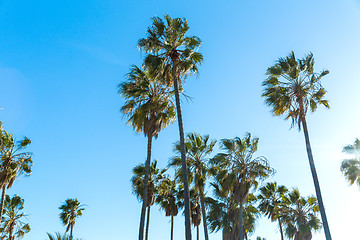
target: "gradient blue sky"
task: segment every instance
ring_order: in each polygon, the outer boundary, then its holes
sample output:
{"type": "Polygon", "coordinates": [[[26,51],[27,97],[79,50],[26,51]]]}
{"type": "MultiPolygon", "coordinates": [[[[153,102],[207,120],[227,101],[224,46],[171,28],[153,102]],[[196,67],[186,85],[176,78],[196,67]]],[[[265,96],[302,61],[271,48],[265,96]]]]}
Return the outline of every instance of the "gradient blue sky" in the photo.
{"type": "MultiPolygon", "coordinates": [[[[357,186],[349,187],[339,171],[340,161],[348,156],[341,154],[342,147],[360,136],[358,99],[360,84],[358,71],[360,64],[360,2],[353,0],[313,0],[294,1],[290,0],[254,1],[142,1],[88,0],[20,1],[0,0],[0,108],[0,118],[6,130],[12,132],[19,139],[27,135],[33,142],[30,149],[34,154],[33,174],[16,182],[8,194],[17,194],[25,199],[25,208],[32,230],[24,239],[37,240],[46,239],[46,232],[65,231],[59,220],[59,206],[67,198],[76,197],[87,206],[83,216],[77,220],[74,230],[75,236],[88,240],[137,239],[140,204],[131,193],[130,182],[132,167],[146,159],[146,139],[141,135],[135,134],[122,118],[119,109],[123,102],[117,93],[117,85],[122,81],[131,64],[140,64],[144,56],[136,48],[137,40],[145,36],[151,16],[162,16],[167,13],[174,17],[184,17],[188,19],[191,34],[199,36],[203,42],[200,51],[205,56],[198,78],[189,78],[185,84],[186,93],[194,98],[193,102],[182,101],[185,132],[195,131],[217,139],[243,136],[247,131],[260,138],[259,155],[266,156],[278,173],[271,179],[291,188],[297,186],[303,195],[315,194],[305,149],[303,135],[290,127],[290,123],[271,115],[260,96],[266,69],[279,57],[285,56],[293,49],[299,58],[311,51],[315,57],[317,70],[329,69],[330,73],[323,81],[331,106],[330,110],[321,109],[308,117],[310,137],[333,239],[357,239],[360,194],[357,186]]],[[[178,138],[177,124],[173,124],[161,133],[154,143],[153,156],[163,168],[172,154],[172,145],[178,138]]],[[[155,206],[151,212],[150,239],[168,239],[170,232],[169,219],[155,206]]],[[[280,238],[276,225],[265,219],[259,219],[255,236],[265,237],[269,240],[280,238]]],[[[175,219],[175,240],[184,239],[184,219],[181,214],[175,219]]],[[[314,236],[314,240],[325,240],[322,231],[314,236]]],[[[211,240],[221,240],[221,233],[211,234],[211,240]]]]}

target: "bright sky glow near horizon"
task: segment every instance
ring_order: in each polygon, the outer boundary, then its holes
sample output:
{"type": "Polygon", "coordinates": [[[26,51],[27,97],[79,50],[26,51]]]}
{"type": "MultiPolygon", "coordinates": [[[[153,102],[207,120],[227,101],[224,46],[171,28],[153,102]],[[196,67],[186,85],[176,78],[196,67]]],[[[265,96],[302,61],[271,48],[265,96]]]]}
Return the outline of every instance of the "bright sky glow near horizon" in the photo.
{"type": "MultiPolygon", "coordinates": [[[[138,40],[144,36],[153,16],[162,16],[166,13],[173,17],[185,17],[190,25],[189,34],[199,36],[203,43],[199,50],[204,56],[204,61],[199,70],[199,76],[188,78],[185,85],[186,94],[193,98],[192,102],[182,101],[185,132],[208,134],[214,139],[242,137],[247,131],[260,138],[258,156],[265,156],[277,173],[268,181],[275,181],[288,187],[298,187],[303,196],[315,194],[302,133],[290,128],[290,122],[273,116],[261,97],[262,85],[266,70],[277,58],[285,56],[293,50],[299,59],[311,51],[314,55],[316,71],[328,69],[331,73],[323,79],[331,109],[320,108],[316,113],[308,115],[309,134],[331,232],[334,240],[359,239],[357,217],[360,212],[360,192],[358,186],[349,186],[339,170],[341,160],[348,157],[341,153],[343,146],[353,143],[356,137],[360,138],[359,82],[360,57],[360,0],[291,1],[287,0],[259,1],[240,0],[218,1],[154,1],[77,0],[47,1],[43,0],[25,1],[0,0],[0,108],[0,118],[6,130],[12,132],[19,139],[27,135],[32,141],[30,149],[34,154],[33,174],[27,178],[23,177],[7,192],[11,195],[16,194],[25,199],[25,208],[32,231],[23,239],[46,240],[46,232],[66,231],[60,222],[58,208],[65,199],[77,197],[86,207],[82,217],[78,219],[74,228],[74,236],[87,240],[108,240],[137,239],[140,209],[141,205],[131,193],[130,181],[132,168],[146,159],[146,140],[143,135],[135,134],[118,111],[124,102],[117,93],[117,87],[132,64],[140,65],[145,54],[140,53],[136,46],[138,40]]],[[[153,145],[153,159],[157,159],[160,167],[165,167],[172,154],[172,145],[179,137],[176,123],[161,132],[153,145]]],[[[154,205],[151,215],[149,239],[170,239],[170,220],[154,205]]],[[[250,239],[260,236],[268,240],[281,239],[276,224],[262,217],[257,223],[255,234],[250,239]]],[[[184,218],[180,213],[175,219],[175,240],[184,239],[184,218]]],[[[323,230],[313,235],[313,240],[325,240],[323,230]]],[[[221,232],[210,234],[211,240],[221,240],[221,232]]]]}

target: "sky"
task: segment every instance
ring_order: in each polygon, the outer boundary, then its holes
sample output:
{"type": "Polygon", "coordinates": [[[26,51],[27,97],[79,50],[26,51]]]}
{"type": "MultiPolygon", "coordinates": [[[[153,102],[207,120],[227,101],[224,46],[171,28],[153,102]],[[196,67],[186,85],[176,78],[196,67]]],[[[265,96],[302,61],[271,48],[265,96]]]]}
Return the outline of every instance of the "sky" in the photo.
{"type": "MultiPolygon", "coordinates": [[[[0,0],[0,108],[0,118],[6,130],[13,133],[19,141],[26,135],[33,141],[28,150],[33,152],[33,174],[29,177],[21,177],[7,193],[11,195],[17,194],[25,199],[25,211],[32,230],[23,239],[36,240],[46,239],[46,233],[65,232],[65,227],[60,223],[58,207],[68,198],[77,198],[87,208],[74,226],[74,236],[87,240],[104,240],[137,239],[141,204],[132,193],[130,181],[132,168],[146,159],[146,137],[134,132],[119,111],[124,101],[117,93],[117,85],[123,81],[132,64],[140,65],[145,55],[136,48],[137,41],[145,36],[152,17],[166,14],[187,19],[190,27],[189,34],[197,36],[203,41],[199,51],[205,57],[198,76],[188,78],[184,86],[187,95],[193,97],[192,101],[182,100],[184,131],[209,134],[212,139],[243,137],[247,131],[260,139],[257,156],[265,156],[277,173],[267,181],[275,181],[290,188],[297,187],[304,196],[315,194],[307,158],[303,134],[280,117],[273,117],[261,96],[266,69],[278,59],[294,51],[299,59],[310,52],[314,54],[316,71],[327,69],[331,72],[321,81],[326,90],[331,109],[321,108],[307,118],[311,143],[331,233],[334,239],[358,239],[359,187],[347,184],[339,169],[341,161],[349,157],[342,153],[342,148],[360,137],[358,96],[360,85],[358,70],[360,65],[360,0],[326,0],[310,1],[277,0],[177,1],[53,0],[16,1],[0,0]]],[[[169,158],[173,156],[172,147],[178,136],[177,123],[160,132],[158,139],[153,142],[153,159],[157,159],[159,167],[166,167],[169,158]]],[[[149,239],[169,239],[171,223],[155,205],[151,211],[149,239]]],[[[262,236],[269,240],[281,238],[276,224],[262,217],[257,223],[255,233],[250,239],[262,236]]],[[[175,219],[175,240],[184,239],[184,218],[180,213],[175,219]]],[[[325,240],[322,230],[312,236],[314,240],[325,240]]],[[[211,240],[221,240],[219,232],[210,234],[211,240]]],[[[218,144],[215,153],[220,152],[218,144]]]]}

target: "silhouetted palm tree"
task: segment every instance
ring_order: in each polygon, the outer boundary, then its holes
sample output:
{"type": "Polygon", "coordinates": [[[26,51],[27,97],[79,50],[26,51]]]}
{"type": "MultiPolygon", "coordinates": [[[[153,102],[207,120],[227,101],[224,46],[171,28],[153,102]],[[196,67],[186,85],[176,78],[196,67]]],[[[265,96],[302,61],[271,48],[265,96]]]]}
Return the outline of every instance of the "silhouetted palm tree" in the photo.
{"type": "Polygon", "coordinates": [[[196,51],[201,42],[199,38],[194,36],[190,37],[186,36],[189,27],[186,19],[176,18],[172,18],[168,15],[164,15],[164,20],[158,17],[152,17],[152,24],[148,29],[148,33],[147,37],[139,40],[138,45],[140,48],[148,54],[144,62],[149,65],[156,65],[157,69],[161,64],[160,68],[164,70],[164,76],[168,79],[168,84],[174,87],[175,96],[180,139],[182,164],[185,200],[185,224],[186,240],[191,240],[190,212],[189,191],[187,172],[184,134],[179,94],[179,89],[182,89],[182,82],[189,74],[198,72],[197,66],[201,63],[203,58],[201,54],[196,51]]]}
{"type": "Polygon", "coordinates": [[[327,91],[322,86],[320,80],[330,72],[326,69],[320,73],[314,73],[314,61],[313,54],[308,54],[305,58],[297,60],[293,51],[291,54],[284,58],[279,58],[276,64],[268,68],[267,73],[268,77],[263,83],[264,89],[262,95],[265,99],[265,103],[272,108],[272,113],[276,116],[285,115],[286,120],[292,118],[292,124],[298,124],[299,130],[303,129],[308,157],[317,197],[319,203],[320,211],[325,233],[326,239],[331,240],[330,230],[328,224],[318,179],[311,149],[306,120],[306,115],[309,109],[313,113],[318,107],[318,105],[322,105],[329,109],[328,101],[323,99],[327,91]]]}

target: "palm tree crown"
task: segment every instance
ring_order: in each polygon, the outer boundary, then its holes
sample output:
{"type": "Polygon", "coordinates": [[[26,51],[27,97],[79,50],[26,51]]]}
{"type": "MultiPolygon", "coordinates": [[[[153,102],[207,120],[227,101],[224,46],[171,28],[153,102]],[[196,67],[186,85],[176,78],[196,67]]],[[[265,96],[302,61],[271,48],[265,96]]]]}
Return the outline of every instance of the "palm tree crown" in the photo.
{"type": "Polygon", "coordinates": [[[174,84],[169,77],[173,74],[172,77],[176,78],[181,90],[181,83],[180,78],[185,77],[190,73],[197,73],[198,69],[197,67],[203,60],[202,54],[197,52],[197,48],[201,45],[201,40],[195,36],[188,37],[186,34],[189,29],[189,27],[186,19],[176,18],[172,18],[168,15],[164,15],[164,20],[158,17],[152,17],[152,25],[147,29],[148,36],[139,40],[138,45],[139,47],[148,54],[145,60],[145,64],[154,66],[158,69],[164,70],[167,82],[170,85],[174,84]],[[171,70],[175,71],[172,74],[171,70]]]}
{"type": "Polygon", "coordinates": [[[301,124],[309,108],[313,112],[316,110],[319,104],[329,108],[328,101],[323,99],[327,91],[322,86],[320,80],[330,72],[326,69],[320,73],[314,73],[314,60],[312,52],[303,59],[296,60],[294,52],[291,52],[291,54],[284,58],[279,58],[276,64],[268,68],[267,73],[267,78],[263,83],[264,89],[262,95],[265,99],[265,103],[272,108],[272,112],[276,117],[284,114],[286,119],[292,119],[292,124],[297,123],[300,131],[301,127],[301,124]]]}
{"type": "Polygon", "coordinates": [[[316,197],[311,196],[306,198],[301,196],[298,189],[294,189],[284,198],[287,203],[287,213],[284,218],[284,221],[286,225],[285,229],[285,233],[288,238],[296,240],[312,240],[312,231],[320,230],[321,223],[317,216],[317,212],[319,212],[319,208],[316,197]]]}
{"type": "Polygon", "coordinates": [[[350,159],[343,160],[340,168],[346,179],[347,180],[348,180],[350,184],[354,184],[356,182],[359,187],[360,185],[360,158],[359,160],[360,154],[360,143],[359,139],[356,139],[354,143],[355,144],[345,146],[342,151],[348,154],[354,154],[354,158],[350,159]]]}
{"type": "Polygon", "coordinates": [[[156,78],[156,73],[148,68],[143,70],[136,66],[132,66],[127,76],[128,80],[119,85],[119,93],[127,100],[121,109],[122,113],[128,116],[128,123],[133,127],[136,132],[143,132],[146,136],[153,137],[157,137],[160,131],[175,121],[175,107],[170,98],[173,93],[162,83],[156,78]]]}

